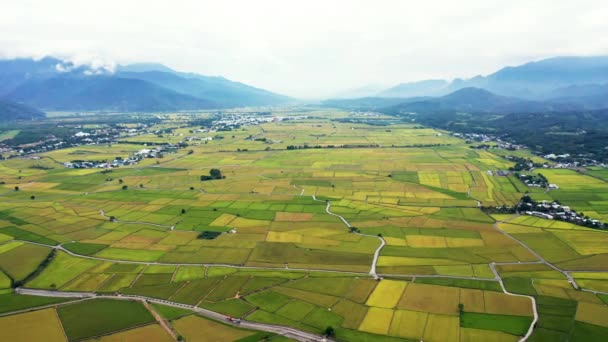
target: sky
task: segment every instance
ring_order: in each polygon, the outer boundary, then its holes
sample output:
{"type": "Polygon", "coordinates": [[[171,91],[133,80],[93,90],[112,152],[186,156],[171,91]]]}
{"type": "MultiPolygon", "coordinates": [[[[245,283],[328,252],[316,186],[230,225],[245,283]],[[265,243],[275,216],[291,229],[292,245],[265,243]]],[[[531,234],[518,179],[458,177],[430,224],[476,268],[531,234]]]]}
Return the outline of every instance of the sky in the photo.
{"type": "Polygon", "coordinates": [[[158,62],[177,70],[224,77],[299,98],[330,97],[348,90],[368,85],[386,86],[432,78],[465,78],[491,73],[503,67],[554,56],[575,55],[608,55],[608,5],[605,0],[462,0],[456,1],[318,0],[214,0],[135,1],[131,0],[56,0],[50,1],[0,0],[0,58],[56,56],[82,64],[102,66],[140,62],[158,62]]]}

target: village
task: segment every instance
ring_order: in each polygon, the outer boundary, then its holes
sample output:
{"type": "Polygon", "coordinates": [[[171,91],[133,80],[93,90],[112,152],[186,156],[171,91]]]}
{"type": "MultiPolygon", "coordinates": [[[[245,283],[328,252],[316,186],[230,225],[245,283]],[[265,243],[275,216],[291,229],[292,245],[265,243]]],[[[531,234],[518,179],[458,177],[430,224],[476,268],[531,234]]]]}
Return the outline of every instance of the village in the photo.
{"type": "Polygon", "coordinates": [[[589,218],[582,213],[578,213],[570,208],[569,206],[562,205],[557,201],[548,202],[546,199],[539,202],[534,201],[526,194],[521,200],[517,207],[517,211],[524,214],[550,220],[558,220],[568,222],[579,225],[584,226],[603,229],[606,225],[604,223],[598,220],[589,218]]]}

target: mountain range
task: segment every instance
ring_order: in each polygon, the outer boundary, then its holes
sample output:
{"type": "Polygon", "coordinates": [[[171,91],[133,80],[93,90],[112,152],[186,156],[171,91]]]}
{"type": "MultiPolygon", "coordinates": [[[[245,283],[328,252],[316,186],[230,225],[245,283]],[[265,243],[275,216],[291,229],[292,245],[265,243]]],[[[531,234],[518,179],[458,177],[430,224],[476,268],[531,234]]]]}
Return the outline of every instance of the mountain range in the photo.
{"type": "MultiPolygon", "coordinates": [[[[292,98],[223,78],[176,71],[162,64],[146,63],[119,65],[113,70],[73,64],[50,56],[39,60],[25,59],[0,60],[0,98],[3,110],[0,114],[2,118],[27,119],[40,117],[40,111],[74,111],[157,112],[274,105],[292,102],[292,98]]],[[[505,68],[489,75],[451,81],[436,79],[405,83],[378,92],[378,86],[353,89],[348,93],[362,97],[353,99],[343,98],[325,100],[322,105],[348,109],[385,110],[391,112],[446,112],[450,111],[488,113],[493,112],[512,113],[576,111],[608,108],[608,56],[591,57],[557,57],[505,68]],[[374,96],[362,96],[368,92],[374,92],[374,96]]]]}
{"type": "Polygon", "coordinates": [[[532,100],[546,99],[556,95],[557,90],[574,86],[595,86],[608,84],[608,56],[595,56],[591,57],[556,57],[528,63],[518,66],[511,66],[503,68],[487,76],[479,75],[469,79],[441,80],[426,80],[399,84],[395,86],[374,94],[367,94],[367,96],[384,97],[400,97],[404,98],[420,96],[442,96],[463,88],[475,87],[484,89],[499,95],[517,97],[532,100]]]}
{"type": "Polygon", "coordinates": [[[41,111],[31,107],[21,104],[13,102],[8,101],[0,100],[0,122],[19,120],[30,120],[39,119],[45,117],[45,113],[41,111]]]}
{"type": "Polygon", "coordinates": [[[118,66],[115,72],[104,69],[93,69],[87,66],[79,66],[51,57],[47,57],[39,60],[27,59],[0,60],[0,99],[45,110],[70,111],[115,111],[122,112],[145,111],[150,112],[225,108],[247,106],[275,105],[291,101],[289,97],[274,93],[220,77],[212,77],[189,73],[178,72],[163,65],[146,63],[118,66]]]}
{"type": "Polygon", "coordinates": [[[354,110],[376,110],[392,112],[420,112],[433,113],[442,112],[507,113],[553,112],[595,110],[608,108],[608,57],[558,57],[513,67],[507,67],[487,76],[477,76],[468,80],[458,79],[452,81],[440,80],[427,80],[400,84],[371,96],[349,99],[332,99],[324,101],[322,105],[354,110]]]}

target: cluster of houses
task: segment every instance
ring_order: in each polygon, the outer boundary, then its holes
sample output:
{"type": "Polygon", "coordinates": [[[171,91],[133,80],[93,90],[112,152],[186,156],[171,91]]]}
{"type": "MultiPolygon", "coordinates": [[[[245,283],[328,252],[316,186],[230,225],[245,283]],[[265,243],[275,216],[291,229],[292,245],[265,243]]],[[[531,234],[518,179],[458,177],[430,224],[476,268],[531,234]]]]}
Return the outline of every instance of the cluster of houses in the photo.
{"type": "Polygon", "coordinates": [[[592,166],[598,166],[605,167],[606,165],[602,163],[583,154],[580,154],[575,156],[568,154],[554,154],[553,153],[549,154],[543,155],[543,158],[554,161],[556,163],[551,166],[553,168],[574,168],[592,166]]]}
{"type": "Polygon", "coordinates": [[[143,158],[155,158],[162,157],[167,151],[167,146],[163,145],[148,149],[142,149],[132,154],[132,155],[125,159],[118,157],[112,161],[73,161],[64,163],[63,166],[67,168],[104,168],[102,169],[116,168],[121,166],[134,165],[139,163],[143,158]]]}
{"type": "Polygon", "coordinates": [[[221,118],[213,122],[211,129],[213,131],[223,131],[227,130],[236,129],[242,126],[257,125],[265,123],[282,121],[285,118],[272,116],[259,115],[259,113],[248,113],[239,113],[225,114],[221,116],[221,118]]]}
{"type": "Polygon", "coordinates": [[[517,173],[515,174],[527,187],[544,188],[554,190],[559,189],[558,185],[553,183],[549,183],[547,179],[541,174],[523,174],[517,173]]]}
{"type": "Polygon", "coordinates": [[[500,176],[504,177],[509,175],[512,172],[505,170],[499,170],[491,171],[493,170],[489,170],[485,172],[488,176],[492,176],[497,175],[495,176],[500,176]]]}
{"type": "Polygon", "coordinates": [[[544,200],[540,202],[534,202],[527,197],[523,197],[529,199],[527,200],[523,201],[519,204],[518,209],[521,213],[528,215],[550,220],[558,220],[586,226],[603,228],[604,224],[598,220],[592,219],[582,214],[579,214],[568,206],[564,206],[556,201],[551,202],[544,200]]]}
{"type": "MultiPolygon", "coordinates": [[[[581,167],[596,166],[605,167],[605,164],[591,158],[587,155],[581,154],[574,156],[568,153],[560,154],[551,153],[543,155],[539,154],[542,157],[553,162],[554,163],[546,163],[541,166],[544,168],[569,168],[571,169],[581,167]]],[[[518,150],[527,148],[527,146],[507,141],[499,137],[490,134],[472,133],[452,133],[453,136],[464,139],[469,143],[474,141],[484,143],[484,144],[477,146],[471,146],[474,148],[483,149],[496,148],[510,150],[518,150]],[[486,143],[488,143],[495,143],[492,145],[486,143]]]]}
{"type": "Polygon", "coordinates": [[[100,128],[87,130],[80,125],[73,126],[61,125],[55,126],[58,128],[70,128],[78,131],[70,136],[58,137],[52,134],[48,135],[39,141],[31,143],[14,146],[10,146],[0,142],[0,151],[7,159],[15,157],[47,152],[58,149],[88,145],[108,144],[113,142],[121,136],[130,136],[144,134],[147,128],[147,124],[137,124],[135,128],[117,124],[113,127],[103,124],[100,128]]]}
{"type": "Polygon", "coordinates": [[[458,137],[464,139],[469,142],[475,141],[476,142],[489,143],[491,142],[496,144],[492,146],[488,145],[484,145],[484,147],[489,148],[497,148],[509,150],[517,150],[526,148],[524,145],[515,144],[504,140],[499,137],[490,134],[472,133],[452,133],[453,136],[458,137]]]}

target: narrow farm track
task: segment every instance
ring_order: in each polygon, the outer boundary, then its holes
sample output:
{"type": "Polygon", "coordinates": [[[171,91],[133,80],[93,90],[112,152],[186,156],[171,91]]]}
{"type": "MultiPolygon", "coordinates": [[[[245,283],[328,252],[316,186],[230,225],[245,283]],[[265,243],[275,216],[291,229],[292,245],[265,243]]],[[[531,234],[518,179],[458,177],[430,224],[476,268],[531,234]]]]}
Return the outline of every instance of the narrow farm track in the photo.
{"type": "Polygon", "coordinates": [[[161,317],[155,309],[149,305],[148,301],[144,300],[141,300],[141,302],[152,315],[159,324],[173,339],[173,340],[177,341],[178,339],[175,333],[175,332],[165,319],[161,317]]]}
{"type": "Polygon", "coordinates": [[[323,341],[333,341],[324,337],[314,334],[283,326],[269,324],[259,323],[243,320],[238,323],[231,320],[231,317],[219,313],[194,306],[154,298],[135,295],[100,295],[90,292],[67,292],[18,288],[14,291],[19,294],[47,297],[52,297],[79,298],[83,300],[97,298],[103,298],[121,300],[132,300],[141,301],[191,310],[202,316],[238,327],[243,328],[274,333],[302,342],[323,341]]]}
{"type": "MultiPolygon", "coordinates": [[[[372,263],[370,269],[369,275],[377,279],[378,275],[376,272],[376,268],[380,252],[386,244],[386,242],[382,236],[377,236],[359,233],[355,231],[352,232],[362,236],[377,237],[380,241],[380,246],[375,250],[372,263]]],[[[342,216],[337,214],[330,211],[331,205],[330,201],[328,200],[324,202],[326,202],[326,206],[325,210],[327,214],[337,217],[346,225],[349,229],[354,227],[342,216]]],[[[312,196],[313,200],[322,202],[322,200],[318,200],[314,194],[312,196]]]]}
{"type": "Polygon", "coordinates": [[[527,298],[531,300],[533,312],[533,320],[530,325],[526,333],[519,341],[523,342],[528,340],[532,334],[537,323],[539,318],[536,301],[534,297],[532,296],[517,294],[509,292],[504,285],[503,280],[500,276],[495,267],[495,263],[490,263],[489,266],[495,277],[499,283],[503,292],[508,295],[527,298]]]}

